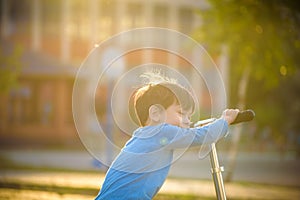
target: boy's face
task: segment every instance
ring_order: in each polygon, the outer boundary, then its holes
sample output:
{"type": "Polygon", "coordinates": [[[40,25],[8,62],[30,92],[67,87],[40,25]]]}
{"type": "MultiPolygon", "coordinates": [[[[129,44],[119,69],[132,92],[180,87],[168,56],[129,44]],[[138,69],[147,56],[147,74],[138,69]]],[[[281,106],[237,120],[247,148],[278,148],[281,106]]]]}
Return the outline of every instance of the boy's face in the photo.
{"type": "Polygon", "coordinates": [[[190,119],[191,119],[192,112],[191,108],[190,110],[182,110],[181,106],[175,103],[174,103],[165,110],[165,123],[166,123],[184,128],[189,128],[191,123],[190,119]]]}

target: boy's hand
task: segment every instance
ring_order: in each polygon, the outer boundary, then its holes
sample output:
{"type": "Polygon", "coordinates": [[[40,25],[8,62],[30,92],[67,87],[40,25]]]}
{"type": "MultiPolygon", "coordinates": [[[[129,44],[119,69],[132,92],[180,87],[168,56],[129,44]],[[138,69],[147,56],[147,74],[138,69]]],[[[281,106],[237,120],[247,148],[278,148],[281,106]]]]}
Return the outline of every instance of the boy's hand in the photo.
{"type": "Polygon", "coordinates": [[[231,124],[236,118],[239,112],[239,109],[228,109],[224,110],[221,118],[222,118],[227,121],[228,124],[231,124]]]}

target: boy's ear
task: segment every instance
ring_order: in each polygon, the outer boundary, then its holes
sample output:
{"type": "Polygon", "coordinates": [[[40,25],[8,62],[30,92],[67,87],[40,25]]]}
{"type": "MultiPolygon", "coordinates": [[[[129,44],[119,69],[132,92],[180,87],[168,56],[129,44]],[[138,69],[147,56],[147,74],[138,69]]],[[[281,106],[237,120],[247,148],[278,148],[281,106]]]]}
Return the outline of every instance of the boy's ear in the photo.
{"type": "Polygon", "coordinates": [[[150,120],[151,120],[155,122],[159,122],[161,118],[161,114],[163,110],[164,110],[162,106],[160,105],[154,104],[156,105],[151,105],[149,108],[149,116],[150,120]]]}

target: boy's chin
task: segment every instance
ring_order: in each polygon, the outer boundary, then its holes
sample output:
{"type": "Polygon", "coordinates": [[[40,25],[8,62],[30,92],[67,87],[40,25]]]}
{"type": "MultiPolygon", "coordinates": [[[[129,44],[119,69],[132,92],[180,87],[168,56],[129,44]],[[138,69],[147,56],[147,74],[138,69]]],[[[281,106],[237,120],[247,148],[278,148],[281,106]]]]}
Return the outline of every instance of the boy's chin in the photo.
{"type": "Polygon", "coordinates": [[[174,124],[172,125],[177,126],[181,128],[190,128],[190,126],[186,124],[174,124]]]}
{"type": "Polygon", "coordinates": [[[190,128],[190,126],[188,125],[182,125],[179,127],[184,128],[190,128]]]}

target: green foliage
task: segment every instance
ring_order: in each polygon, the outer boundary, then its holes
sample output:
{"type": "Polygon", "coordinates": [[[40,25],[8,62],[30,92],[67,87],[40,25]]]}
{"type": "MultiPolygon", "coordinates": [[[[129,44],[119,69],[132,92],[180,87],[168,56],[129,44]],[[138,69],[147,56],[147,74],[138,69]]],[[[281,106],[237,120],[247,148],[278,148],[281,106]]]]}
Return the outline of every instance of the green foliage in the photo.
{"type": "MultiPolygon", "coordinates": [[[[279,98],[279,94],[285,89],[280,85],[284,82],[290,82],[300,67],[300,13],[297,1],[287,0],[280,1],[276,0],[261,1],[255,0],[208,0],[211,5],[209,9],[198,11],[202,19],[202,25],[193,35],[195,39],[206,46],[209,53],[214,54],[219,54],[223,46],[227,46],[228,50],[230,73],[230,101],[232,105],[236,105],[239,100],[237,98],[237,92],[241,77],[246,68],[250,69],[250,80],[248,85],[246,106],[257,110],[257,118],[262,126],[270,124],[275,128],[293,119],[289,117],[284,98],[279,98]]],[[[300,95],[295,92],[295,87],[291,87],[287,89],[285,98],[289,98],[288,95],[294,94],[298,100],[300,95]]],[[[296,114],[300,115],[300,111],[296,114]]]]}
{"type": "Polygon", "coordinates": [[[21,67],[22,66],[21,61],[22,50],[20,47],[16,47],[10,52],[4,52],[3,48],[0,49],[0,94],[6,93],[12,88],[17,86],[17,79],[20,73],[21,67]]]}
{"type": "Polygon", "coordinates": [[[251,78],[258,80],[262,80],[266,89],[270,89],[278,86],[280,79],[280,70],[283,66],[288,74],[293,73],[299,62],[298,56],[300,52],[300,46],[298,22],[292,10],[285,5],[281,4],[277,1],[236,0],[219,1],[218,0],[210,0],[211,8],[207,10],[199,12],[203,20],[203,26],[194,35],[197,40],[207,44],[210,52],[214,54],[219,52],[223,44],[229,47],[229,55],[232,69],[231,73],[236,77],[240,77],[245,67],[248,67],[252,69],[251,78]]]}

